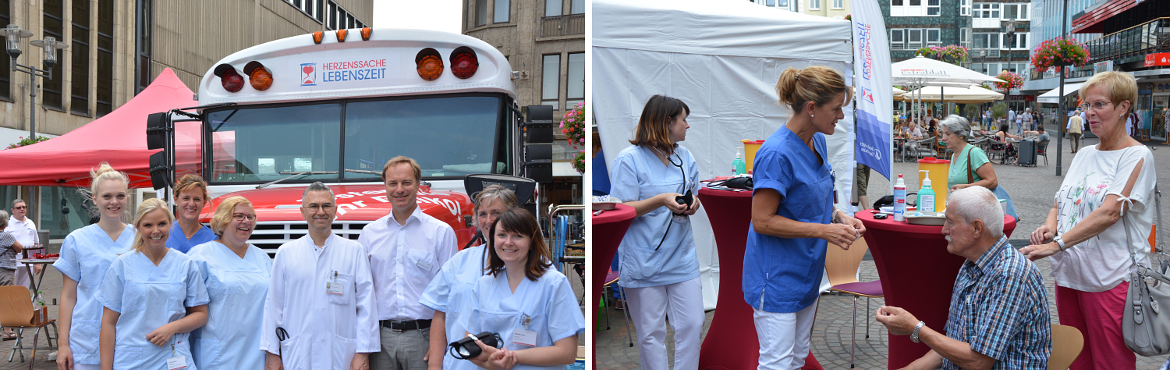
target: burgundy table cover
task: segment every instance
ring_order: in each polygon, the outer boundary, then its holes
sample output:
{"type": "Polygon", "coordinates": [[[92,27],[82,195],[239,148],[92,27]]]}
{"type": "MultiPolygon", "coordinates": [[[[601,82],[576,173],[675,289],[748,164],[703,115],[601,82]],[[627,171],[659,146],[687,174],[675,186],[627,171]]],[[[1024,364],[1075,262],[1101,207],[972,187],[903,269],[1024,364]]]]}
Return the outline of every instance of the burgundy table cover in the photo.
{"type": "MultiPolygon", "coordinates": [[[[597,318],[597,310],[608,270],[621,241],[636,215],[634,208],[623,204],[618,204],[616,209],[607,211],[597,216],[592,216],[591,250],[592,256],[592,284],[593,298],[592,302],[593,318],[597,318]]],[[[596,335],[593,335],[593,359],[596,359],[596,335]]],[[[593,368],[596,368],[596,361],[593,361],[593,368]]]]}

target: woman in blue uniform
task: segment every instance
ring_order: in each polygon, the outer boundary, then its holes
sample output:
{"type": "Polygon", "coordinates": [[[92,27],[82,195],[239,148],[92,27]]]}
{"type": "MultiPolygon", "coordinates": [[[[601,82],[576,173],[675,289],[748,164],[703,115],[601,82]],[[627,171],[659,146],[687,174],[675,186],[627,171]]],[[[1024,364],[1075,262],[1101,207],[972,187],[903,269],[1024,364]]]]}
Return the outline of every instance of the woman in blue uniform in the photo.
{"type": "Polygon", "coordinates": [[[574,361],[577,349],[577,336],[585,330],[583,316],[569,282],[563,274],[550,267],[551,253],[545,244],[536,219],[526,210],[514,208],[500,215],[490,230],[488,275],[480,277],[473,288],[467,309],[461,323],[468,333],[476,334],[484,332],[498,333],[502,340],[499,350],[483,346],[484,352],[470,361],[481,367],[492,369],[502,368],[525,369],[563,369],[574,361]]]}
{"type": "Polygon", "coordinates": [[[97,298],[98,289],[113,260],[119,255],[129,250],[134,236],[134,227],[121,221],[127,202],[127,189],[128,179],[124,173],[115,170],[103,162],[92,174],[91,188],[82,190],[92,201],[100,215],[99,222],[71,232],[65,239],[62,245],[59,259],[52,265],[63,274],[58,323],[60,327],[60,333],[57,365],[59,369],[95,370],[99,368],[100,362],[98,339],[103,309],[97,298]]]}
{"type": "Polygon", "coordinates": [[[184,367],[188,370],[198,370],[191,357],[189,333],[207,323],[208,294],[196,264],[185,254],[171,251],[166,245],[173,217],[162,200],[155,198],[144,201],[138,208],[134,221],[136,232],[133,243],[133,250],[118,257],[111,265],[99,289],[98,297],[105,308],[102,318],[100,340],[102,369],[172,369],[184,367]]]}
{"type": "Polygon", "coordinates": [[[813,66],[800,70],[788,68],[781,75],[776,87],[781,103],[791,108],[792,117],[766,140],[755,156],[753,171],[752,221],[743,263],[743,289],[746,302],[753,307],[755,324],[760,344],[759,369],[794,369],[802,367],[809,352],[809,343],[828,242],[846,250],[865,231],[861,222],[834,208],[834,179],[828,159],[825,135],[833,134],[836,122],[844,117],[842,109],[851,97],[851,91],[839,73],[827,67],[813,66]]]}
{"type": "Polygon", "coordinates": [[[176,213],[176,221],[172,227],[167,243],[168,247],[187,254],[192,247],[217,239],[213,231],[199,222],[202,210],[208,200],[207,184],[199,175],[187,174],[182,177],[174,186],[176,213]]]}
{"type": "MultiPolygon", "coordinates": [[[[457,360],[445,350],[448,342],[459,340],[466,331],[459,324],[461,314],[466,313],[465,302],[477,280],[484,274],[487,263],[487,249],[483,244],[466,248],[456,254],[443,265],[440,272],[427,287],[420,300],[422,304],[436,311],[432,323],[432,327],[445,327],[443,332],[432,330],[428,361],[438,361],[441,356],[442,368],[449,370],[466,368],[474,369],[475,365],[471,362],[457,360]]],[[[486,238],[490,238],[490,228],[499,215],[513,207],[519,207],[515,192],[497,184],[486,187],[475,195],[474,207],[473,211],[478,231],[486,238]]]]}
{"type": "Polygon", "coordinates": [[[195,246],[187,254],[199,268],[210,298],[208,319],[206,325],[192,333],[192,349],[195,364],[203,370],[218,369],[262,369],[265,362],[265,353],[259,350],[265,299],[271,279],[272,260],[267,253],[248,242],[256,223],[256,214],[251,202],[242,197],[235,196],[223,200],[219,205],[211,221],[211,227],[218,239],[195,246]]]}
{"type": "Polygon", "coordinates": [[[678,144],[687,138],[689,107],[678,99],[655,95],[646,103],[630,146],[618,153],[611,171],[612,177],[611,196],[634,208],[637,214],[619,246],[620,276],[630,314],[638,334],[640,363],[647,370],[666,370],[669,366],[665,342],[667,309],[675,335],[675,370],[692,370],[698,368],[704,315],[698,261],[689,217],[700,208],[698,197],[694,196],[698,188],[698,167],[690,152],[678,144]]]}

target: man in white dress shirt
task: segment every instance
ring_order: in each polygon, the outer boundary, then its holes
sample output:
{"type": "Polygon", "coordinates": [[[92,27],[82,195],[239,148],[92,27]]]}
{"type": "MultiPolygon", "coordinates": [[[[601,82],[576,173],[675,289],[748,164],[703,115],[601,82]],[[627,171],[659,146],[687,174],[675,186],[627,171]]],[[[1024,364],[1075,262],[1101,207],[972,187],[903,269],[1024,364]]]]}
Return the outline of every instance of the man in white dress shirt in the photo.
{"type": "MultiPolygon", "coordinates": [[[[21,199],[16,199],[12,201],[11,215],[8,226],[3,230],[14,236],[17,242],[29,249],[39,248],[39,238],[36,227],[33,221],[27,218],[28,207],[25,201],[21,199]]],[[[19,266],[15,272],[15,281],[14,285],[29,287],[31,282],[27,270],[24,266],[19,266]]],[[[36,267],[38,272],[42,266],[38,265],[36,267]]],[[[18,253],[18,258],[22,257],[18,253]]]]}
{"type": "Polygon", "coordinates": [[[371,355],[371,368],[376,370],[393,369],[426,370],[430,358],[439,367],[442,363],[443,353],[428,353],[430,326],[434,311],[420,303],[422,293],[444,264],[457,250],[455,233],[449,225],[422,212],[417,203],[421,180],[421,169],[413,159],[401,155],[389,160],[384,166],[382,174],[386,190],[386,199],[392,206],[391,213],[365,226],[358,240],[368,253],[377,297],[382,351],[371,355]]]}
{"type": "Polygon", "coordinates": [[[267,352],[265,370],[296,369],[326,370],[332,369],[369,370],[369,354],[380,349],[377,325],[377,309],[370,267],[362,246],[356,242],[333,235],[331,226],[336,214],[336,199],[332,191],[320,182],[314,182],[303,194],[301,212],[308,225],[308,235],[282,245],[275,258],[265,308],[260,349],[267,352]]]}

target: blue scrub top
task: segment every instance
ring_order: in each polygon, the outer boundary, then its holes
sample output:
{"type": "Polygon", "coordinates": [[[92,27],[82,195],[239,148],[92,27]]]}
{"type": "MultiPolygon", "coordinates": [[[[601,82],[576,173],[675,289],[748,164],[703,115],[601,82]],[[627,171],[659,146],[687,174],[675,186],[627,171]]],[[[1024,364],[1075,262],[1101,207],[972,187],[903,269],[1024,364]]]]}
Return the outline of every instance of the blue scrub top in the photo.
{"type": "Polygon", "coordinates": [[[127,224],[115,242],[99,225],[93,224],[71,232],[63,242],[58,260],[52,265],[65,276],[77,282],[76,301],[73,309],[69,331],[69,344],[75,364],[99,365],[100,361],[99,345],[100,321],[103,314],[103,305],[98,299],[98,291],[112,262],[120,255],[130,250],[135,231],[132,225],[127,224]]]}
{"type": "Polygon", "coordinates": [[[241,258],[224,244],[213,241],[194,246],[188,254],[198,267],[210,297],[208,322],[191,333],[194,361],[201,369],[260,369],[264,368],[265,354],[260,348],[260,343],[265,301],[271,280],[272,260],[265,251],[249,243],[245,256],[241,258]]]}
{"type": "MultiPolygon", "coordinates": [[[[793,313],[810,306],[817,298],[825,261],[827,241],[817,238],[782,238],[758,233],[750,226],[743,264],[743,289],[745,301],[754,308],[773,313],[793,313]]],[[[831,221],[833,206],[833,177],[827,154],[827,145],[823,134],[813,134],[814,147],[824,161],[819,164],[817,157],[800,138],[786,127],[781,127],[766,140],[756,154],[753,169],[754,190],[771,189],[778,191],[782,199],[775,214],[800,222],[826,224],[831,221]]]]}
{"type": "Polygon", "coordinates": [[[157,369],[166,370],[166,359],[177,356],[187,356],[187,370],[198,370],[191,357],[189,333],[176,333],[165,346],[155,346],[146,339],[146,335],[166,324],[187,316],[187,308],[206,305],[210,300],[197,264],[183,253],[167,253],[157,266],[140,252],[134,251],[118,257],[111,265],[100,288],[99,299],[105,307],[120,313],[116,328],[113,369],[157,369]]]}
{"type": "MultiPolygon", "coordinates": [[[[513,351],[533,347],[513,342],[513,334],[517,328],[536,332],[536,347],[552,346],[556,341],[581,334],[585,329],[584,317],[567,278],[555,269],[550,269],[535,281],[525,278],[513,294],[507,281],[506,272],[502,272],[495,276],[487,275],[478,279],[468,302],[468,313],[463,315],[461,324],[469,333],[493,332],[499,334],[505,348],[513,351]]],[[[512,369],[518,370],[533,369],[566,369],[565,365],[543,367],[518,364],[512,369]]]]}
{"type": "MultiPolygon", "coordinates": [[[[699,269],[690,217],[674,217],[668,207],[658,207],[644,215],[634,218],[619,247],[620,277],[623,288],[641,288],[674,284],[699,277],[699,269]]],[[[699,187],[697,165],[689,150],[681,146],[676,147],[675,152],[670,159],[682,167],[662,162],[650,148],[642,146],[630,146],[619,152],[612,169],[612,185],[610,195],[624,202],[648,199],[663,193],[674,193],[685,194],[684,183],[684,171],[686,188],[692,189],[692,195],[696,196],[699,187]]]]}
{"type": "Polygon", "coordinates": [[[183,253],[187,253],[194,246],[209,242],[217,239],[217,237],[210,228],[203,226],[189,239],[185,238],[185,234],[177,222],[175,222],[172,227],[166,245],[167,247],[183,253]]]}
{"type": "MultiPolygon", "coordinates": [[[[457,253],[443,265],[438,275],[432,280],[423,293],[419,302],[432,309],[445,313],[445,331],[448,344],[464,337],[467,331],[460,324],[461,318],[467,313],[467,301],[477,281],[483,274],[483,270],[486,266],[485,259],[485,246],[481,245],[467,248],[457,253]]],[[[476,365],[470,361],[455,359],[448,350],[443,357],[443,369],[477,369],[476,365]]]]}

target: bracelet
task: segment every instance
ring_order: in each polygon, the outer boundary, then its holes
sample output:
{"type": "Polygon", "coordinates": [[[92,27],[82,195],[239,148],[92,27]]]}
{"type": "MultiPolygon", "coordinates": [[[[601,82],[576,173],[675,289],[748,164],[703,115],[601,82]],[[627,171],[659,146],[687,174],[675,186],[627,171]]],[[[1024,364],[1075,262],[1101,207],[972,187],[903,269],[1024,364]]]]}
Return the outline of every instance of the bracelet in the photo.
{"type": "Polygon", "coordinates": [[[920,343],[919,336],[920,329],[925,325],[924,321],[919,321],[912,333],[911,332],[910,338],[913,343],[920,343]]]}
{"type": "Polygon", "coordinates": [[[1066,249],[1065,243],[1063,242],[1062,237],[1059,235],[1052,240],[1059,245],[1057,246],[1059,247],[1061,252],[1065,251],[1066,249]]]}

